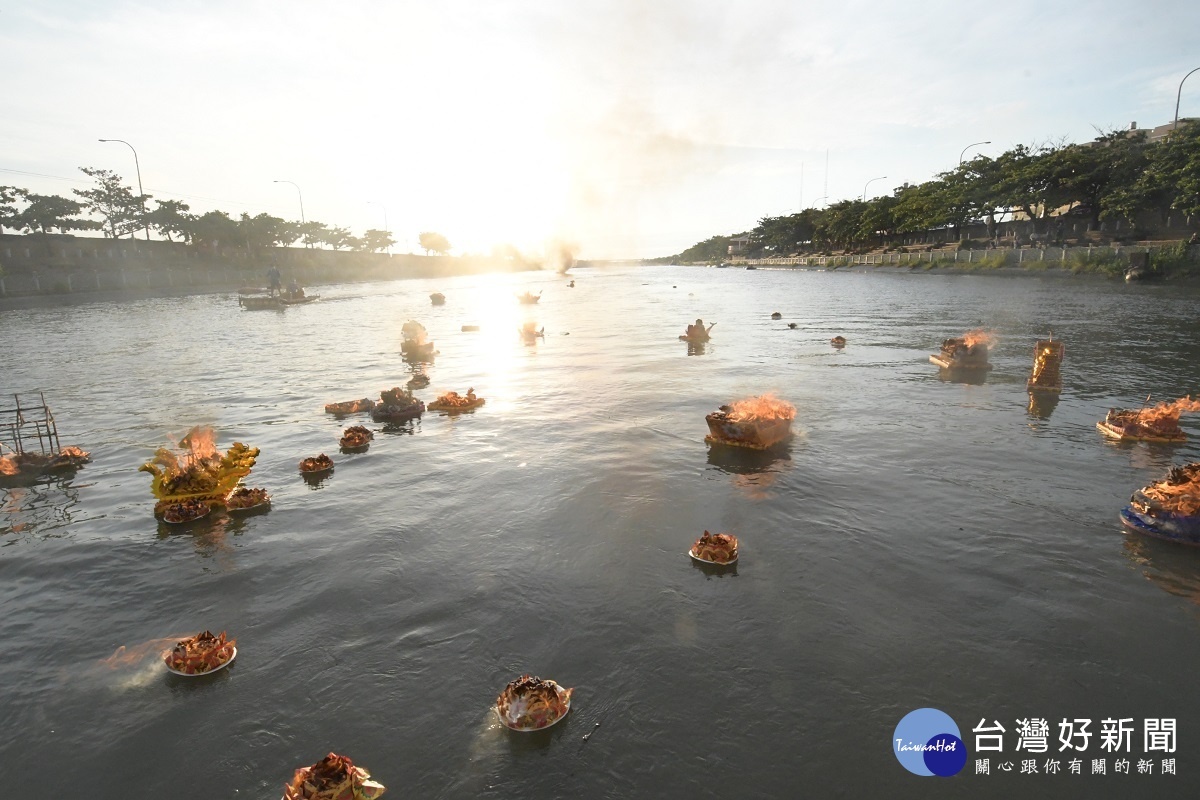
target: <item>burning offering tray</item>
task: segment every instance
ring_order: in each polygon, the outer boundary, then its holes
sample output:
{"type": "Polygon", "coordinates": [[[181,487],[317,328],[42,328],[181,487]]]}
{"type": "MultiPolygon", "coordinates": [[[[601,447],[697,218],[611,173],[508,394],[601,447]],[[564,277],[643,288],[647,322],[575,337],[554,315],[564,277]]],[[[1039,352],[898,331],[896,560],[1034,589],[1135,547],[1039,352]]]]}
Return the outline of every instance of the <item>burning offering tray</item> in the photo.
{"type": "Polygon", "coordinates": [[[373,432],[364,426],[359,425],[349,427],[344,431],[339,443],[342,448],[349,450],[353,450],[366,448],[374,437],[373,432]]]}
{"type": "Polygon", "coordinates": [[[1055,341],[1051,339],[1037,340],[1034,351],[1034,363],[1031,376],[1027,381],[1027,390],[1031,392],[1036,391],[1061,393],[1062,386],[1060,368],[1065,350],[1062,341],[1055,341]]]}
{"type": "Polygon", "coordinates": [[[473,388],[469,388],[465,396],[459,395],[455,392],[451,391],[441,395],[434,401],[428,404],[428,409],[432,411],[440,411],[453,413],[472,410],[481,406],[486,402],[484,398],[480,398],[475,395],[473,388]]]}
{"type": "Polygon", "coordinates": [[[990,370],[993,366],[988,362],[989,348],[994,342],[992,335],[982,330],[974,330],[966,333],[963,337],[946,339],[942,344],[940,353],[931,355],[929,359],[932,363],[944,369],[990,370]]]}
{"type": "Polygon", "coordinates": [[[1200,411],[1200,401],[1185,397],[1177,400],[1142,409],[1110,409],[1104,420],[1097,422],[1097,428],[1104,435],[1120,441],[1143,441],[1163,443],[1178,443],[1186,441],[1186,435],[1178,424],[1181,413],[1200,411]]]}
{"type": "Polygon", "coordinates": [[[152,474],[151,491],[159,501],[155,513],[164,513],[167,505],[196,500],[212,505],[221,505],[239,482],[251,472],[259,451],[237,441],[223,456],[215,446],[215,435],[210,427],[196,426],[178,443],[183,452],[177,453],[161,447],[152,460],[138,469],[152,474]]]}
{"type": "Polygon", "coordinates": [[[700,562],[717,565],[730,565],[736,562],[738,558],[738,540],[736,536],[722,533],[712,534],[706,529],[703,535],[694,544],[687,554],[692,558],[700,562]]]}
{"type": "Polygon", "coordinates": [[[1191,463],[1172,468],[1164,479],[1137,490],[1132,496],[1129,505],[1119,513],[1123,524],[1132,530],[1161,538],[1193,545],[1200,545],[1200,463],[1191,463]]]}
{"type": "Polygon", "coordinates": [[[792,421],[797,413],[792,404],[768,394],[757,397],[740,400],[730,405],[721,406],[718,411],[708,414],[706,418],[710,433],[704,440],[711,444],[722,444],[764,450],[790,438],[792,421]]]}
{"type": "Polygon", "coordinates": [[[292,780],[285,786],[283,800],[373,800],[383,795],[385,789],[383,785],[371,780],[368,771],[361,767],[356,767],[349,758],[330,752],[321,762],[297,770],[292,780]]]}
{"type": "Polygon", "coordinates": [[[425,404],[413,397],[411,391],[396,386],[391,389],[381,392],[381,401],[372,411],[372,417],[375,421],[384,422],[402,422],[420,416],[425,410],[425,404]]]}
{"type": "Polygon", "coordinates": [[[545,680],[526,674],[508,684],[497,698],[495,709],[500,721],[510,730],[524,732],[542,730],[555,724],[565,717],[570,709],[570,699],[574,689],[565,689],[552,680],[545,680]]]}
{"type": "Polygon", "coordinates": [[[197,635],[180,641],[173,648],[165,653],[163,658],[168,670],[174,674],[191,677],[210,674],[229,665],[236,656],[237,650],[235,646],[236,640],[227,639],[224,631],[217,637],[207,630],[197,635]]]}
{"type": "Polygon", "coordinates": [[[371,411],[375,405],[375,401],[369,398],[364,398],[359,400],[330,403],[324,406],[325,412],[338,415],[345,415],[367,411],[371,411]]]}

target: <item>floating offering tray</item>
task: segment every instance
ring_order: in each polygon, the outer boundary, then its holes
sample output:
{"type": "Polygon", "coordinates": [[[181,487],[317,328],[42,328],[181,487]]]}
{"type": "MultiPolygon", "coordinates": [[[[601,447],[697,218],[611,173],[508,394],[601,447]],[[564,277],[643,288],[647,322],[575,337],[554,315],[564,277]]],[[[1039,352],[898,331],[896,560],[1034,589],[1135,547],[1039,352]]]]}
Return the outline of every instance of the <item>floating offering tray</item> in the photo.
{"type": "Polygon", "coordinates": [[[181,640],[170,650],[163,653],[163,660],[168,670],[174,674],[189,677],[195,677],[211,674],[229,665],[237,655],[236,640],[227,639],[225,632],[215,636],[207,630],[197,635],[181,640]]]}
{"type": "Polygon", "coordinates": [[[500,721],[508,729],[519,732],[531,732],[546,729],[565,718],[570,710],[572,689],[565,689],[554,681],[526,674],[508,684],[497,698],[495,710],[500,721]]]}
{"type": "Polygon", "coordinates": [[[323,453],[317,456],[303,459],[299,464],[299,470],[306,475],[314,475],[330,471],[334,468],[334,463],[330,457],[323,453]]]}
{"type": "Polygon", "coordinates": [[[993,368],[988,360],[989,350],[988,345],[982,341],[973,341],[969,343],[966,338],[950,338],[943,342],[940,353],[930,355],[929,360],[934,364],[944,369],[956,369],[989,370],[993,368]]]}
{"type": "Polygon", "coordinates": [[[266,490],[261,488],[254,488],[240,487],[225,498],[226,511],[230,513],[244,513],[269,507],[271,502],[270,496],[266,490]]]}
{"type": "Polygon", "coordinates": [[[743,421],[733,421],[730,417],[727,406],[722,406],[721,410],[708,414],[705,418],[711,434],[705,437],[705,442],[764,450],[790,438],[792,418],[782,419],[763,419],[743,421]]]}
{"type": "Polygon", "coordinates": [[[324,409],[326,413],[344,415],[372,410],[376,405],[375,401],[369,398],[363,398],[358,400],[330,403],[325,405],[324,409]]]}
{"type": "Polygon", "coordinates": [[[702,536],[693,545],[688,554],[692,559],[703,563],[720,566],[727,566],[736,563],[738,559],[738,538],[731,534],[712,534],[706,530],[702,536]]]}
{"type": "Polygon", "coordinates": [[[432,411],[440,411],[448,413],[454,413],[472,410],[484,405],[486,400],[475,395],[472,387],[465,395],[459,395],[453,391],[440,395],[436,400],[429,403],[427,407],[432,411]]]}
{"type": "Polygon", "coordinates": [[[384,794],[385,786],[370,779],[369,772],[363,768],[355,766],[349,758],[331,752],[320,762],[297,770],[292,779],[284,788],[283,800],[374,800],[384,794]]]}

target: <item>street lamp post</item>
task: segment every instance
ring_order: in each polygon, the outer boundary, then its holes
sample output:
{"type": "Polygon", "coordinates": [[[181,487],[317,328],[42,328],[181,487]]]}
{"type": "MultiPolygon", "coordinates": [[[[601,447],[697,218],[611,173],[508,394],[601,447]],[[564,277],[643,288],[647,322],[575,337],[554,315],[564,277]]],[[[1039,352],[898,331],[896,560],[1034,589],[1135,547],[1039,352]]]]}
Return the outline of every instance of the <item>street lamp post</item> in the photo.
{"type": "Polygon", "coordinates": [[[140,173],[140,166],[136,150],[131,144],[124,140],[110,139],[99,139],[98,141],[106,143],[111,142],[117,142],[122,143],[129,147],[133,153],[135,161],[135,169],[137,174],[139,190],[139,199],[141,203],[146,241],[150,240],[148,225],[145,224],[145,218],[146,212],[144,200],[145,194],[142,185],[142,181],[140,173]]]}
{"type": "Polygon", "coordinates": [[[827,200],[828,196],[829,195],[825,195],[816,199],[813,206],[815,208],[821,201],[826,200],[827,200]]]}
{"type": "MultiPolygon", "coordinates": [[[[386,207],[384,204],[373,201],[368,201],[369,203],[379,205],[382,209],[384,221],[384,232],[390,236],[390,232],[386,207]]],[[[389,258],[391,256],[390,245],[386,247],[389,258]]]]}
{"type": "Polygon", "coordinates": [[[885,179],[888,177],[886,176],[882,176],[870,179],[864,186],[863,194],[861,199],[865,202],[866,198],[866,194],[867,188],[869,184],[875,181],[885,179]]]}
{"type": "Polygon", "coordinates": [[[292,181],[288,180],[274,180],[275,183],[287,183],[293,185],[296,189],[298,194],[300,207],[302,224],[306,223],[304,211],[302,193],[300,187],[292,181]]]}
{"type": "Polygon", "coordinates": [[[992,143],[989,141],[982,141],[967,145],[960,154],[959,164],[960,166],[963,162],[966,151],[973,147],[980,145],[988,145],[992,143]]]}
{"type": "Polygon", "coordinates": [[[1200,70],[1199,66],[1186,74],[1180,83],[1177,92],[1177,100],[1172,131],[1173,131],[1177,128],[1179,116],[1179,110],[1181,95],[1183,84],[1190,75],[1200,70]]]}

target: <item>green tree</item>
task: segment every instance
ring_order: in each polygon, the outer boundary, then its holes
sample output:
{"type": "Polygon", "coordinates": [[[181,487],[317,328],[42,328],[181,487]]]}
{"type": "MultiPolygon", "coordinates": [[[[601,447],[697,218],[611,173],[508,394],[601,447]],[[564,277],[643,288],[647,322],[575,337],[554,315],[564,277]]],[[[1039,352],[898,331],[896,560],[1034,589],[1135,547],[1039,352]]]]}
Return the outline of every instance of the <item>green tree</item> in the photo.
{"type": "Polygon", "coordinates": [[[85,209],[103,218],[102,228],[107,236],[114,239],[129,235],[144,227],[143,220],[146,200],[150,199],[150,195],[135,195],[129,187],[123,185],[119,175],[111,171],[85,167],[79,169],[97,182],[97,187],[89,190],[71,190],[83,200],[85,209]]]}
{"type": "Polygon", "coordinates": [[[189,223],[188,240],[195,245],[208,248],[215,248],[222,245],[235,246],[242,241],[238,223],[222,211],[210,211],[196,218],[189,223]]]}
{"type": "Polygon", "coordinates": [[[427,255],[432,252],[441,255],[445,255],[452,249],[450,243],[446,237],[438,233],[432,232],[423,232],[419,234],[419,246],[425,250],[427,255]]]}
{"type": "Polygon", "coordinates": [[[726,236],[715,236],[686,249],[671,259],[686,263],[697,262],[711,262],[725,260],[728,256],[728,250],[732,237],[726,236]]]}
{"type": "Polygon", "coordinates": [[[329,227],[322,223],[314,221],[308,221],[298,226],[297,229],[303,243],[306,247],[310,248],[325,241],[329,233],[329,227]]]}
{"type": "Polygon", "coordinates": [[[280,218],[264,213],[251,217],[248,213],[243,213],[238,224],[240,234],[250,250],[257,251],[292,242],[296,238],[294,225],[280,218]]]}
{"type": "Polygon", "coordinates": [[[322,239],[323,243],[327,244],[335,250],[352,247],[354,243],[355,239],[351,234],[348,228],[340,227],[331,227],[326,229],[325,233],[322,239]]]}
{"type": "Polygon", "coordinates": [[[191,234],[191,226],[195,217],[189,213],[190,207],[181,201],[173,200],[156,200],[156,207],[146,215],[145,221],[148,225],[156,230],[169,241],[174,241],[173,235],[179,236],[182,240],[190,242],[191,234]]]}
{"type": "Polygon", "coordinates": [[[17,227],[13,222],[13,217],[17,214],[15,203],[18,197],[23,197],[24,191],[16,187],[8,186],[0,186],[0,232],[4,228],[17,229],[17,227]]]}
{"type": "Polygon", "coordinates": [[[390,232],[376,229],[368,229],[364,234],[360,241],[360,249],[366,252],[377,252],[387,249],[397,243],[391,236],[390,232]]]}
{"type": "Polygon", "coordinates": [[[21,191],[20,196],[26,203],[25,207],[10,218],[9,227],[25,232],[40,234],[49,256],[50,252],[49,232],[56,230],[64,234],[74,230],[91,230],[100,227],[98,222],[77,218],[84,208],[81,203],[60,196],[44,195],[21,191]]]}

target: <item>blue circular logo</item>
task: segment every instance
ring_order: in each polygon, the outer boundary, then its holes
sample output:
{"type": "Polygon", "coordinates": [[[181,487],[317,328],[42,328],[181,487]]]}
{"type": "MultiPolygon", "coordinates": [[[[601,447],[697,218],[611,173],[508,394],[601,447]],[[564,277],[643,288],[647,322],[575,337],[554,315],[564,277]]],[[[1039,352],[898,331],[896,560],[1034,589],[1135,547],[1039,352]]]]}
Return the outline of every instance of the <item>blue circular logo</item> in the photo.
{"type": "Polygon", "coordinates": [[[901,719],[894,732],[892,746],[898,761],[909,771],[916,775],[948,777],[959,773],[966,764],[967,754],[959,728],[948,714],[933,708],[921,708],[911,712],[901,719]]]}

